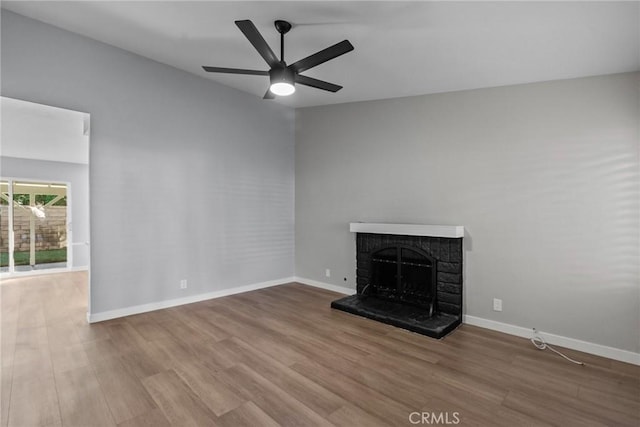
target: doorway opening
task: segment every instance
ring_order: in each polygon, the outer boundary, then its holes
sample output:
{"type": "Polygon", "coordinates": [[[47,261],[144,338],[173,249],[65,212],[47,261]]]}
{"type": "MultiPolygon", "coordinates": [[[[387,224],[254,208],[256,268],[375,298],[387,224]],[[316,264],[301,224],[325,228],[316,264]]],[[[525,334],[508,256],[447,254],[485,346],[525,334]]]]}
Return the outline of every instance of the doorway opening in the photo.
{"type": "MultiPolygon", "coordinates": [[[[88,272],[77,277],[87,277],[87,290],[90,295],[90,232],[89,209],[89,158],[90,114],[6,97],[1,97],[2,125],[0,129],[0,278],[4,285],[4,280],[26,276],[68,272],[88,272]]],[[[90,296],[87,307],[90,312],[90,296]]]]}

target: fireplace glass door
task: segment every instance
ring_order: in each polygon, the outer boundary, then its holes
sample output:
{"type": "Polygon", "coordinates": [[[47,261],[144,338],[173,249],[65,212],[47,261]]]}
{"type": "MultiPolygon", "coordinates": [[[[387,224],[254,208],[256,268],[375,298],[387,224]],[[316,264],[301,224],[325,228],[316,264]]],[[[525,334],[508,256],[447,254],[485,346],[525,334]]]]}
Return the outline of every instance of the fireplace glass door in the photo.
{"type": "Polygon", "coordinates": [[[435,295],[435,283],[436,265],[434,260],[422,251],[411,248],[397,246],[384,248],[373,253],[371,263],[372,268],[371,275],[371,293],[379,297],[425,307],[433,311],[435,295]]]}

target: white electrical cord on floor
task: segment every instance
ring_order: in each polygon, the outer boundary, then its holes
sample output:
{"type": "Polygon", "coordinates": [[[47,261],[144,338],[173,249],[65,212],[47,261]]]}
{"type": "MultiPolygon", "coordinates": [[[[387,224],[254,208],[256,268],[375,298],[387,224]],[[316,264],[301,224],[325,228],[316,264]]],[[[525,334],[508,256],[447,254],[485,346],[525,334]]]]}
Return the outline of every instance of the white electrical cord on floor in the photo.
{"type": "Polygon", "coordinates": [[[572,363],[584,366],[585,365],[583,362],[577,361],[565,355],[559,351],[555,349],[545,342],[543,338],[537,335],[536,329],[534,327],[534,337],[531,338],[531,341],[535,347],[541,350],[549,349],[555,353],[561,356],[572,363]]]}

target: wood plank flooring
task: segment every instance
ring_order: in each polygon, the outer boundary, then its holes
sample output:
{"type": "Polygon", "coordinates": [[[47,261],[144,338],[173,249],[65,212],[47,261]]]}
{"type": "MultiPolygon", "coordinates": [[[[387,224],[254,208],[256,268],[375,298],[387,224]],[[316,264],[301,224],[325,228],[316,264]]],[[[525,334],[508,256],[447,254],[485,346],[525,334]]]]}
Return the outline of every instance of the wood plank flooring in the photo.
{"type": "Polygon", "coordinates": [[[331,309],[329,304],[338,294],[296,283],[90,325],[85,320],[87,293],[85,272],[4,280],[1,289],[2,337],[1,426],[304,426],[308,425],[371,426],[433,425],[460,420],[459,425],[492,426],[603,426],[640,426],[640,367],[568,350],[567,355],[585,361],[586,367],[574,366],[552,353],[536,350],[527,340],[466,325],[439,341],[331,309]],[[429,418],[420,424],[422,413],[429,418]]]}

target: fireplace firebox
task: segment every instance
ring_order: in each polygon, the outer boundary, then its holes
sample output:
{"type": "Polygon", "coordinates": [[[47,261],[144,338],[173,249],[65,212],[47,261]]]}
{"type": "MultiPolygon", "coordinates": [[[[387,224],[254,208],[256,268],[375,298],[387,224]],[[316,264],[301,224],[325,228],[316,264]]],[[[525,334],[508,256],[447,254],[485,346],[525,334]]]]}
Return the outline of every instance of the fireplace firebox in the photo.
{"type": "Polygon", "coordinates": [[[462,227],[426,226],[414,226],[390,224],[367,224],[355,223],[356,239],[357,260],[357,294],[331,302],[333,308],[366,317],[436,338],[441,338],[457,327],[462,320],[462,227]]]}
{"type": "Polygon", "coordinates": [[[379,298],[405,303],[425,308],[431,316],[434,311],[435,287],[436,279],[435,260],[423,251],[415,248],[403,246],[394,246],[377,250],[371,257],[371,275],[368,289],[363,290],[363,294],[374,295],[379,298]]]}

